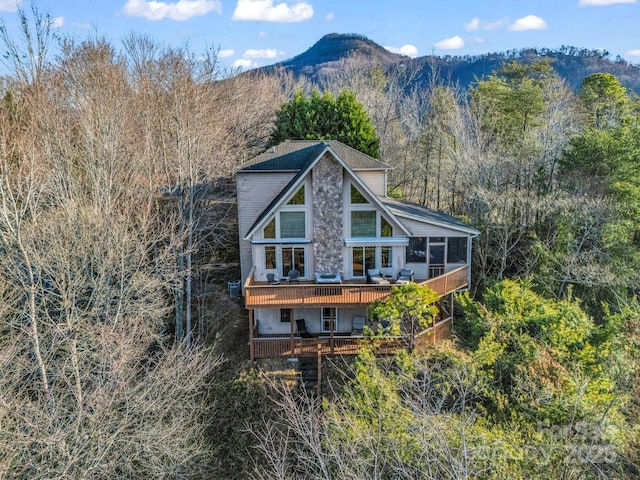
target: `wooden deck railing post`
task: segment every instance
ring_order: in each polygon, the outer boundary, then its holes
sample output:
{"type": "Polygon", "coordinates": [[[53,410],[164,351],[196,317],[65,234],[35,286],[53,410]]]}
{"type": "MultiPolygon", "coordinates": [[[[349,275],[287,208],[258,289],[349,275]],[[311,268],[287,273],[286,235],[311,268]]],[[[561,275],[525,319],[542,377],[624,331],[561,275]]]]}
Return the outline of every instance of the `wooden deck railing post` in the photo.
{"type": "Polygon", "coordinates": [[[294,359],[295,355],[295,351],[294,330],[294,315],[290,315],[290,319],[289,317],[290,323],[290,353],[289,357],[294,359]]]}
{"type": "Polygon", "coordinates": [[[330,354],[333,355],[334,353],[334,320],[330,318],[330,337],[329,341],[330,347],[330,354]]]}
{"type": "Polygon", "coordinates": [[[255,354],[254,349],[255,348],[254,341],[254,313],[253,309],[249,309],[249,334],[250,356],[251,362],[253,362],[255,358],[255,354]]]}

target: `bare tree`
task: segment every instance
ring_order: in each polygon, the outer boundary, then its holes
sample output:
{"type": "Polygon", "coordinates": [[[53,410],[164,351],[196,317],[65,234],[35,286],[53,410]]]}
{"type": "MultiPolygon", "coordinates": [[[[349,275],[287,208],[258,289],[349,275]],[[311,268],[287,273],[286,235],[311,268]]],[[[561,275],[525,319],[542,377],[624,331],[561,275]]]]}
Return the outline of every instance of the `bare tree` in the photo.
{"type": "Polygon", "coordinates": [[[187,477],[205,474],[208,463],[203,419],[208,407],[207,384],[220,360],[203,348],[186,350],[167,341],[166,319],[173,306],[166,292],[175,280],[173,251],[180,238],[174,234],[171,223],[160,217],[138,158],[132,111],[126,69],[108,44],[98,39],[85,42],[64,44],[58,68],[45,69],[38,79],[41,89],[16,78],[0,111],[0,290],[4,296],[2,326],[0,330],[0,363],[5,369],[0,381],[0,476],[14,478],[96,478],[187,477]]]}

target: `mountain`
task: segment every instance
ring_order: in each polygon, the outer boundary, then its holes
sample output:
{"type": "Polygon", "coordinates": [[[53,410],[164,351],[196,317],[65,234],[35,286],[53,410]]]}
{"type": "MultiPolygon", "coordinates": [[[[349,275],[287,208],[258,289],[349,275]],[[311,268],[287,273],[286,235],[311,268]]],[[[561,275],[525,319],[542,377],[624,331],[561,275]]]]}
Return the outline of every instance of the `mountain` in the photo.
{"type": "Polygon", "coordinates": [[[503,62],[515,59],[527,63],[540,59],[550,59],[554,69],[574,90],[578,89],[584,79],[594,73],[604,72],[613,74],[629,89],[640,94],[640,67],[628,63],[622,59],[610,60],[608,52],[600,50],[590,50],[567,46],[556,49],[527,49],[473,56],[426,56],[411,58],[391,52],[362,35],[331,33],[323,37],[306,51],[292,58],[273,65],[263,67],[258,71],[269,72],[281,69],[287,70],[298,76],[305,76],[318,85],[324,84],[324,79],[336,72],[347,58],[357,56],[372,65],[380,65],[389,70],[400,66],[417,69],[416,82],[425,84],[431,80],[432,72],[437,71],[440,78],[467,88],[476,78],[480,78],[498,68],[503,62]]]}

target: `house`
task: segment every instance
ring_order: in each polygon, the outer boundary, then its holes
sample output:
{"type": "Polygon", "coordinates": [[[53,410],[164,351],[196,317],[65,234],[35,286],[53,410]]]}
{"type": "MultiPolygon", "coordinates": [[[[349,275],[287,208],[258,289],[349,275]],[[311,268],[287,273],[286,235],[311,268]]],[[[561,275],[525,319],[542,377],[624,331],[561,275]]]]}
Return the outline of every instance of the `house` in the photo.
{"type": "MultiPolygon", "coordinates": [[[[470,284],[471,239],[480,233],[454,217],[387,196],[387,177],[391,167],[338,141],[287,141],[257,156],[242,166],[237,173],[237,191],[242,282],[245,305],[249,312],[251,358],[304,355],[319,350],[328,353],[356,353],[364,322],[374,329],[375,324],[366,319],[366,307],[372,301],[385,297],[397,284],[412,281],[429,284],[442,298],[470,284]]],[[[443,311],[442,320],[451,318],[443,311]]]]}

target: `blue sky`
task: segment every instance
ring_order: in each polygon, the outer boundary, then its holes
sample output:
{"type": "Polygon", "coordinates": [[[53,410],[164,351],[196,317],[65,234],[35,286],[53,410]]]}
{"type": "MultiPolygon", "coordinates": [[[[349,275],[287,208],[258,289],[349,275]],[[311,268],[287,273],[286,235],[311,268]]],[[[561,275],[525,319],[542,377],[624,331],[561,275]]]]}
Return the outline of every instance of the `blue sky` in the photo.
{"type": "MultiPolygon", "coordinates": [[[[608,50],[613,58],[618,55],[635,64],[640,64],[640,6],[636,0],[295,0],[40,0],[35,3],[39,9],[50,14],[57,34],[81,39],[97,33],[119,46],[122,38],[132,32],[145,34],[165,45],[188,46],[196,55],[208,48],[219,49],[219,60],[223,66],[246,69],[275,63],[303,52],[324,35],[330,33],[358,33],[391,50],[414,57],[431,54],[444,55],[470,55],[530,47],[556,48],[562,45],[608,50]]],[[[17,28],[16,5],[29,10],[28,0],[0,0],[0,17],[10,32],[17,28]]]]}

